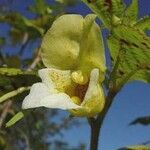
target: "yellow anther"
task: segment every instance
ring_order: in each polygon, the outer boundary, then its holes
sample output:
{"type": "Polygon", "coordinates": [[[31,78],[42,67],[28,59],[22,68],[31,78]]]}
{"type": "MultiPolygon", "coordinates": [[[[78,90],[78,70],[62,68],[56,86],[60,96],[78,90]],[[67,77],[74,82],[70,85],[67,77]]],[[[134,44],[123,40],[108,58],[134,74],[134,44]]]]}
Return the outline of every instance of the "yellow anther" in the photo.
{"type": "Polygon", "coordinates": [[[80,71],[76,71],[71,74],[71,77],[74,82],[78,84],[84,85],[85,84],[88,82],[88,78],[85,74],[84,76],[83,73],[79,70],[80,71]]]}
{"type": "Polygon", "coordinates": [[[71,99],[75,104],[80,105],[81,103],[80,97],[79,99],[77,96],[73,96],[72,98],[71,96],[71,99]]]}

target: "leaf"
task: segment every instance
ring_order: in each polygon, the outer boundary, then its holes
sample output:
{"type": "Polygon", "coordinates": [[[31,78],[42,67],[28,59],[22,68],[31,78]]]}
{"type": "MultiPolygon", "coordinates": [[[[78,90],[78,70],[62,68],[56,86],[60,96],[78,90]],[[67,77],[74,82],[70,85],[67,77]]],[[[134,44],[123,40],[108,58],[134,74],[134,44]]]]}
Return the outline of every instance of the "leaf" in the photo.
{"type": "Polygon", "coordinates": [[[25,17],[18,13],[10,13],[2,16],[0,16],[0,22],[4,22],[9,24],[14,28],[18,29],[24,33],[24,32],[28,32],[29,29],[32,29],[31,31],[33,32],[31,33],[37,32],[41,35],[43,35],[44,30],[36,25],[36,24],[33,23],[32,19],[29,19],[25,17]],[[33,31],[34,29],[34,32],[33,31]]]}
{"type": "Polygon", "coordinates": [[[0,103],[6,101],[6,100],[15,96],[19,94],[24,92],[25,91],[29,90],[31,88],[29,87],[21,87],[16,90],[9,92],[4,95],[0,97],[0,103]]]}
{"type": "Polygon", "coordinates": [[[133,125],[140,124],[145,126],[150,125],[150,116],[145,116],[143,117],[139,117],[130,123],[130,125],[133,125]]]}
{"type": "Polygon", "coordinates": [[[112,31],[112,35],[108,38],[108,47],[109,47],[114,66],[115,69],[113,73],[117,81],[117,84],[121,86],[125,84],[126,82],[134,80],[138,80],[146,82],[150,82],[150,38],[146,36],[144,32],[137,30],[136,28],[124,25],[121,25],[117,27],[112,31]]]}
{"type": "Polygon", "coordinates": [[[131,4],[128,6],[125,12],[123,22],[125,24],[132,24],[136,22],[137,21],[138,13],[138,0],[132,0],[131,4]]]}
{"type": "Polygon", "coordinates": [[[22,113],[21,111],[19,112],[12,117],[6,124],[6,127],[9,127],[13,125],[24,117],[23,111],[22,113]]]}
{"type": "Polygon", "coordinates": [[[29,11],[30,11],[37,14],[42,15],[49,13],[47,12],[51,12],[51,11],[48,5],[45,1],[46,0],[35,0],[35,4],[30,6],[29,7],[29,11]]]}
{"type": "Polygon", "coordinates": [[[149,30],[150,28],[150,17],[148,16],[145,17],[140,19],[134,26],[139,29],[145,31],[149,30]]]}
{"type": "Polygon", "coordinates": [[[112,13],[117,16],[117,17],[122,18],[124,13],[125,7],[125,5],[123,1],[121,0],[113,0],[111,1],[112,3],[112,13]]]}
{"type": "Polygon", "coordinates": [[[130,146],[119,149],[120,150],[150,150],[150,146],[141,145],[137,145],[135,146],[130,146]]]}
{"type": "Polygon", "coordinates": [[[66,6],[71,6],[75,5],[76,1],[77,0],[55,0],[55,1],[60,3],[63,4],[68,5],[66,6]]]}
{"type": "Polygon", "coordinates": [[[86,0],[81,0],[96,14],[106,27],[110,27],[111,21],[111,16],[108,10],[110,8],[109,4],[104,1],[106,0],[88,0],[90,1],[86,0]]]}
{"type": "Polygon", "coordinates": [[[5,43],[6,42],[4,37],[0,37],[0,47],[4,45],[5,43]]]}
{"type": "Polygon", "coordinates": [[[31,75],[36,74],[34,72],[30,71],[22,71],[21,69],[13,68],[0,68],[0,75],[10,76],[23,75],[31,75]]]}
{"type": "Polygon", "coordinates": [[[0,86],[5,86],[10,84],[11,83],[9,79],[7,78],[9,77],[1,76],[0,74],[0,86]]]}
{"type": "Polygon", "coordinates": [[[0,75],[4,75],[11,76],[23,74],[23,73],[20,69],[12,68],[0,68],[0,75]]]}

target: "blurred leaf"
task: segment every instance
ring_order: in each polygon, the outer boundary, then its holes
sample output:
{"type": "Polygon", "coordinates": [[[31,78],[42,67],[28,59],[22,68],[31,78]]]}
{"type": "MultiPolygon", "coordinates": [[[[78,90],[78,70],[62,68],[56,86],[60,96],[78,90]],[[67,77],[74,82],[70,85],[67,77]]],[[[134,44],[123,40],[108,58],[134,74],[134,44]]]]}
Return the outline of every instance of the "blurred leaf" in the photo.
{"type": "Polygon", "coordinates": [[[81,0],[96,14],[106,27],[109,27],[111,23],[111,19],[110,19],[111,17],[109,11],[110,7],[108,3],[105,2],[105,0],[81,0]]]}
{"type": "Polygon", "coordinates": [[[6,61],[5,64],[6,62],[8,67],[9,65],[9,68],[20,68],[21,66],[21,61],[19,57],[20,56],[8,56],[6,60],[4,61],[6,61]],[[13,63],[12,64],[12,62],[13,62],[13,63]]]}
{"type": "Polygon", "coordinates": [[[138,0],[132,0],[131,4],[129,5],[125,11],[124,18],[123,20],[124,24],[132,24],[136,22],[137,21],[138,13],[138,0]]]}
{"type": "Polygon", "coordinates": [[[122,18],[124,14],[125,6],[124,2],[121,0],[113,0],[111,1],[112,3],[112,10],[111,10],[113,14],[120,18],[122,18]]]}
{"type": "Polygon", "coordinates": [[[133,125],[140,124],[145,126],[150,125],[150,116],[145,116],[143,117],[139,117],[130,123],[130,125],[133,125]]]}
{"type": "Polygon", "coordinates": [[[131,146],[119,149],[120,150],[150,150],[150,146],[141,145],[137,145],[135,146],[131,146]]]}
{"type": "Polygon", "coordinates": [[[52,12],[51,8],[50,7],[45,1],[46,0],[33,0],[35,1],[34,5],[30,6],[29,7],[29,11],[30,11],[37,14],[42,15],[47,14],[52,12]]]}
{"type": "Polygon", "coordinates": [[[0,148],[1,150],[5,150],[6,146],[6,143],[4,138],[0,136],[0,148]]]}
{"type": "Polygon", "coordinates": [[[8,99],[13,97],[19,94],[24,92],[25,91],[29,90],[31,88],[29,87],[21,87],[16,90],[10,92],[0,97],[0,103],[5,101],[8,100],[8,99]]]}
{"type": "Polygon", "coordinates": [[[13,68],[0,68],[0,75],[14,76],[15,75],[23,74],[23,71],[19,70],[21,69],[13,68]]]}
{"type": "Polygon", "coordinates": [[[6,124],[6,127],[9,127],[13,125],[24,117],[24,116],[23,112],[19,112],[13,116],[6,124]]]}
{"type": "Polygon", "coordinates": [[[145,31],[149,30],[150,28],[150,17],[149,16],[145,16],[147,17],[142,18],[138,21],[137,22],[134,26],[139,29],[145,31]]]}
{"type": "Polygon", "coordinates": [[[22,71],[21,69],[13,68],[0,68],[0,75],[12,76],[21,75],[29,75],[32,74],[30,75],[36,74],[32,71],[22,71]]]}
{"type": "Polygon", "coordinates": [[[0,86],[10,85],[9,84],[11,83],[9,79],[7,77],[3,76],[0,75],[0,86]]]}
{"type": "Polygon", "coordinates": [[[37,32],[42,35],[43,33],[43,29],[39,27],[32,23],[32,19],[29,19],[25,17],[18,13],[13,13],[15,12],[4,15],[0,16],[0,22],[2,23],[4,22],[10,24],[11,26],[20,30],[23,32],[27,31],[29,29],[27,28],[32,28],[33,31],[34,29],[34,32],[37,32]]]}
{"type": "Polygon", "coordinates": [[[55,0],[55,1],[60,3],[63,4],[70,6],[74,5],[76,2],[76,0],[55,0]]]}
{"type": "Polygon", "coordinates": [[[4,45],[5,43],[5,38],[1,37],[0,38],[0,47],[4,45]]]}

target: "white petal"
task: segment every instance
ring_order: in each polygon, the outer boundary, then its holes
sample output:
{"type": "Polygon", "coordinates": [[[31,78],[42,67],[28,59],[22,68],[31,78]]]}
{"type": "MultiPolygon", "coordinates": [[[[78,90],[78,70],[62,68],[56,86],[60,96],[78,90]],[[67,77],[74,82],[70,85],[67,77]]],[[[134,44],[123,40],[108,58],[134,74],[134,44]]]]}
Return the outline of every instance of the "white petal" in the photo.
{"type": "Polygon", "coordinates": [[[54,89],[54,85],[52,81],[49,76],[49,72],[52,70],[48,68],[44,68],[46,69],[42,69],[38,70],[38,74],[42,80],[42,82],[46,85],[47,85],[48,88],[52,90],[54,89]]]}
{"type": "Polygon", "coordinates": [[[50,92],[47,86],[43,83],[35,83],[31,88],[30,94],[27,96],[25,98],[23,102],[22,107],[23,109],[39,107],[44,106],[44,107],[53,108],[57,108],[66,110],[67,109],[74,109],[79,108],[81,107],[77,105],[72,102],[69,96],[64,93],[58,93],[58,94],[50,92]]]}
{"type": "Polygon", "coordinates": [[[72,83],[71,78],[71,74],[70,70],[62,70],[50,68],[47,68],[39,70],[39,72],[38,72],[40,77],[41,77],[43,83],[45,83],[48,87],[49,89],[54,90],[54,89],[60,92],[66,92],[67,89],[71,89],[73,84],[72,83]]]}
{"type": "Polygon", "coordinates": [[[91,71],[91,72],[89,85],[87,91],[85,95],[84,100],[82,103],[83,106],[85,104],[87,100],[89,100],[94,96],[98,94],[98,92],[97,88],[99,87],[98,83],[99,79],[99,69],[96,69],[96,68],[91,71]]]}

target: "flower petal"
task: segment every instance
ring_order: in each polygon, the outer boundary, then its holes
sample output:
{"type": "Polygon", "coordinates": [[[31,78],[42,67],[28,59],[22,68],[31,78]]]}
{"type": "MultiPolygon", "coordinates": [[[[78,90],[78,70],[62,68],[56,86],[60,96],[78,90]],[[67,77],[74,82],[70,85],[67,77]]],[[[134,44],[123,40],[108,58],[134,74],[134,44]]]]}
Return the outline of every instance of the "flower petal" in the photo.
{"type": "Polygon", "coordinates": [[[59,18],[55,20],[52,26],[45,35],[43,39],[41,47],[42,51],[42,58],[43,62],[46,67],[53,67],[59,69],[70,69],[75,67],[77,63],[77,59],[79,52],[80,47],[80,43],[82,35],[83,17],[80,15],[70,14],[66,14],[68,15],[63,15],[59,17],[59,18]]]}
{"type": "Polygon", "coordinates": [[[80,58],[79,63],[80,61],[80,66],[81,70],[86,70],[89,74],[91,70],[91,69],[95,68],[99,68],[99,69],[101,73],[101,74],[100,78],[102,82],[104,79],[104,73],[106,69],[105,60],[105,56],[103,40],[101,33],[101,31],[99,27],[94,20],[96,16],[92,14],[89,14],[84,18],[83,31],[82,41],[80,47],[80,55],[79,53],[80,58]]]}
{"type": "Polygon", "coordinates": [[[99,84],[99,69],[93,69],[91,72],[89,85],[87,91],[85,95],[84,100],[81,104],[81,108],[80,108],[76,110],[69,110],[70,112],[73,116],[86,117],[92,117],[96,115],[101,112],[104,107],[105,102],[104,99],[103,89],[102,88],[99,84]]]}
{"type": "Polygon", "coordinates": [[[91,72],[89,85],[87,91],[85,95],[84,100],[82,104],[83,105],[84,104],[93,97],[97,96],[99,91],[98,88],[99,90],[99,69],[93,69],[91,72]]]}
{"type": "Polygon", "coordinates": [[[39,70],[39,72],[38,72],[40,77],[41,77],[43,83],[45,83],[51,91],[54,91],[55,88],[55,91],[59,92],[63,92],[68,93],[72,91],[73,89],[73,84],[71,78],[71,71],[69,70],[61,70],[50,68],[47,68],[39,70]]]}
{"type": "Polygon", "coordinates": [[[91,72],[89,85],[83,101],[81,104],[82,107],[85,108],[85,113],[86,111],[87,116],[93,116],[99,113],[103,110],[105,102],[105,100],[102,86],[99,83],[99,69],[93,69],[91,72]]]}
{"type": "Polygon", "coordinates": [[[25,98],[23,102],[22,107],[24,109],[32,108],[44,106],[44,107],[53,108],[57,108],[65,110],[68,109],[76,109],[81,107],[73,103],[68,95],[64,93],[54,93],[54,94],[50,92],[47,86],[43,83],[35,83],[37,84],[33,84],[33,86],[31,88],[30,94],[27,96],[25,98]]]}

